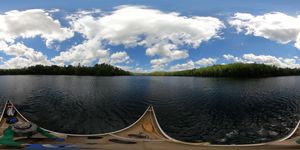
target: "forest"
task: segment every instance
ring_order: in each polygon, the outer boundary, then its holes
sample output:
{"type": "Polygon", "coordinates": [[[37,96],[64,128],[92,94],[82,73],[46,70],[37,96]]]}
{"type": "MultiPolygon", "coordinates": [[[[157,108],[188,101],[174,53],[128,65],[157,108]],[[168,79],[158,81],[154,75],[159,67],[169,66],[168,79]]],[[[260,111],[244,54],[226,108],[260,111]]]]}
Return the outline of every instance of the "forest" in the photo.
{"type": "Polygon", "coordinates": [[[300,69],[296,68],[295,69],[287,68],[280,68],[275,66],[263,64],[249,63],[232,63],[234,64],[218,65],[217,65],[206,67],[195,69],[179,71],[169,72],[155,72],[143,74],[138,74],[140,75],[161,76],[193,76],[212,77],[262,77],[281,76],[300,75],[300,69]]]}
{"type": "Polygon", "coordinates": [[[108,64],[102,63],[104,64],[97,64],[91,67],[85,66],[79,66],[81,65],[75,66],[70,65],[66,66],[55,66],[57,65],[47,66],[39,65],[33,66],[17,69],[0,69],[0,75],[81,75],[102,76],[109,76],[126,75],[130,75],[130,72],[126,71],[108,64]]]}
{"type": "Polygon", "coordinates": [[[50,66],[37,65],[18,69],[0,69],[0,75],[77,75],[104,76],[132,75],[157,76],[190,76],[213,77],[260,77],[283,76],[300,75],[300,69],[296,68],[295,69],[287,68],[280,68],[275,66],[263,64],[249,63],[237,63],[222,65],[217,65],[206,67],[188,70],[167,72],[162,72],[140,73],[133,73],[108,64],[102,63],[104,64],[97,64],[91,67],[87,66],[74,66],[70,65],[66,66],[58,66],[54,65],[50,66]]]}

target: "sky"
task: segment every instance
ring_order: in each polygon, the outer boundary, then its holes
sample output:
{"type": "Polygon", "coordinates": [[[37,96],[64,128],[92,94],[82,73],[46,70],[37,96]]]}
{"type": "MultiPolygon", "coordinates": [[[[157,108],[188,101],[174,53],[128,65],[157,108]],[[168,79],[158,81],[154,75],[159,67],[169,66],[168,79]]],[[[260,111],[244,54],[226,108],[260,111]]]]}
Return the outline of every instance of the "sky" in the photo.
{"type": "Polygon", "coordinates": [[[102,0],[53,0],[49,1],[33,0],[20,1],[10,0],[2,0],[0,7],[0,68],[21,68],[39,64],[46,65],[57,65],[61,66],[70,65],[79,65],[92,66],[98,63],[108,63],[132,72],[171,71],[197,68],[219,64],[224,64],[240,62],[245,63],[261,63],[273,65],[284,68],[300,68],[300,1],[293,0],[257,0],[247,1],[230,0],[226,1],[210,0],[187,0],[183,1],[149,0],[110,1],[102,0]]]}

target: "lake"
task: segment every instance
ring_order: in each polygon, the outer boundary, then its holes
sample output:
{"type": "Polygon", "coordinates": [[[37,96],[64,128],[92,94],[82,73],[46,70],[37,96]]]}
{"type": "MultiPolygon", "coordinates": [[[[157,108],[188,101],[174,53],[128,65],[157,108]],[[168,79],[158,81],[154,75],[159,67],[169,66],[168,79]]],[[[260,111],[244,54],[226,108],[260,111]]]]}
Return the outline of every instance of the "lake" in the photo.
{"type": "Polygon", "coordinates": [[[296,124],[299,118],[300,94],[300,77],[295,76],[252,79],[213,78],[191,77],[155,77],[133,76],[111,77],[76,76],[29,76],[18,75],[14,76],[0,76],[0,95],[2,107],[6,100],[12,100],[16,106],[28,119],[45,128],[56,131],[71,133],[103,133],[117,130],[125,127],[137,120],[149,105],[153,105],[160,123],[164,131],[176,139],[188,141],[206,141],[225,144],[234,143],[258,143],[277,139],[288,134],[296,124]]]}

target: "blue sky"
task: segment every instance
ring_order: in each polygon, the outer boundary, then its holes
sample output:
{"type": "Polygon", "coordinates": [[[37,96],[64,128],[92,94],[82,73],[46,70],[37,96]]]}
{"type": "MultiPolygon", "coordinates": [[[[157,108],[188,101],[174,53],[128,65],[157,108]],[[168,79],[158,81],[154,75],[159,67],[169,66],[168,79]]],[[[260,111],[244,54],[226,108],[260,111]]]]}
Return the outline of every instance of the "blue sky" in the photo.
{"type": "Polygon", "coordinates": [[[282,1],[272,0],[246,2],[235,0],[227,1],[201,0],[171,1],[162,0],[116,1],[82,0],[65,0],[37,1],[31,0],[25,1],[3,0],[0,6],[0,68],[19,68],[37,64],[50,65],[75,65],[79,63],[83,65],[92,65],[105,62],[121,67],[127,70],[139,72],[162,70],[179,70],[195,68],[218,64],[222,64],[238,62],[251,63],[263,63],[283,67],[296,68],[300,67],[300,16],[299,1],[286,0],[282,1]]]}

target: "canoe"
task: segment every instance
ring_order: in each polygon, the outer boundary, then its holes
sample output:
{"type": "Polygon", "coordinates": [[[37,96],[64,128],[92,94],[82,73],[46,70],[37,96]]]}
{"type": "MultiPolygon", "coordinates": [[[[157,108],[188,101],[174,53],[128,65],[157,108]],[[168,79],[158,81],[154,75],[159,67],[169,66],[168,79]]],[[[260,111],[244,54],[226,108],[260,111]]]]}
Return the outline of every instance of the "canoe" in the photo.
{"type": "MultiPolygon", "coordinates": [[[[116,131],[112,132],[97,134],[72,134],[57,132],[45,129],[46,128],[39,127],[43,132],[52,135],[56,137],[56,139],[53,139],[46,137],[39,133],[35,133],[29,138],[25,136],[16,136],[12,139],[15,141],[21,142],[26,144],[41,143],[57,143],[60,138],[60,144],[76,144],[80,145],[91,144],[102,144],[115,142],[118,143],[123,143],[146,142],[153,142],[172,141],[162,130],[157,120],[153,107],[149,106],[139,119],[127,127],[116,131]]],[[[0,119],[0,135],[3,135],[4,131],[11,126],[12,126],[18,122],[25,122],[32,123],[22,115],[14,105],[11,101],[6,101],[5,105],[2,111],[0,119]],[[9,108],[14,110],[14,116],[17,120],[17,122],[9,124],[7,121],[9,118],[7,114],[9,108]]]]}
{"type": "MultiPolygon", "coordinates": [[[[127,127],[113,132],[104,133],[96,134],[72,134],[57,132],[45,129],[46,128],[38,127],[40,132],[35,133],[29,138],[26,136],[17,136],[13,137],[13,141],[22,143],[22,146],[27,146],[31,144],[56,144],[69,146],[77,146],[81,148],[99,148],[99,146],[105,146],[113,144],[125,144],[141,146],[145,146],[145,143],[155,143],[158,145],[163,145],[174,146],[174,148],[180,148],[179,144],[180,145],[185,145],[187,146],[182,148],[189,148],[193,149],[194,146],[217,147],[240,147],[267,146],[278,145],[299,146],[295,141],[300,138],[300,120],[296,127],[292,130],[290,134],[278,140],[270,142],[254,144],[225,145],[214,145],[207,142],[202,142],[196,143],[181,141],[175,139],[169,136],[164,132],[159,124],[153,107],[149,106],[139,119],[127,127]],[[49,136],[44,136],[48,134],[56,138],[49,138],[49,136]]],[[[4,131],[9,128],[15,124],[15,123],[10,124],[7,122],[8,118],[8,109],[13,110],[14,116],[17,120],[17,122],[25,122],[32,123],[22,115],[14,105],[11,101],[6,101],[5,105],[2,111],[0,118],[0,134],[3,138],[4,131]]]]}

